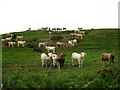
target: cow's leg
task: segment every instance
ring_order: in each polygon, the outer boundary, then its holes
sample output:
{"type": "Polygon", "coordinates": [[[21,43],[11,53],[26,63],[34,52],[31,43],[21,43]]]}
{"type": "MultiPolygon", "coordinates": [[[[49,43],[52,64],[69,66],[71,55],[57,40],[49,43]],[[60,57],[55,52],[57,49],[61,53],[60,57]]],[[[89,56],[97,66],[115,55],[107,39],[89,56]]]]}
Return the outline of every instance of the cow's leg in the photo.
{"type": "Polygon", "coordinates": [[[74,66],[74,59],[72,57],[72,66],[74,66]]]}
{"type": "Polygon", "coordinates": [[[46,62],[46,66],[47,68],[47,64],[46,62]]]}
{"type": "Polygon", "coordinates": [[[8,44],[8,47],[10,47],[10,44],[8,44]]]}
{"type": "Polygon", "coordinates": [[[24,48],[24,44],[22,44],[23,46],[24,48]]]}
{"type": "Polygon", "coordinates": [[[42,67],[44,67],[44,60],[42,60],[42,67]]]}
{"type": "Polygon", "coordinates": [[[53,61],[53,67],[55,67],[55,63],[56,63],[54,59],[53,61]]]}
{"type": "Polygon", "coordinates": [[[19,43],[18,46],[19,48],[19,43]]]}
{"type": "Polygon", "coordinates": [[[82,66],[83,62],[81,61],[81,68],[83,65],[82,66]]]}
{"type": "Polygon", "coordinates": [[[53,53],[55,53],[55,49],[54,48],[53,53]]]}
{"type": "Polygon", "coordinates": [[[81,34],[81,38],[82,40],[82,36],[81,34]]]}
{"type": "Polygon", "coordinates": [[[79,67],[81,67],[81,63],[79,59],[78,61],[79,65],[79,67]]]}

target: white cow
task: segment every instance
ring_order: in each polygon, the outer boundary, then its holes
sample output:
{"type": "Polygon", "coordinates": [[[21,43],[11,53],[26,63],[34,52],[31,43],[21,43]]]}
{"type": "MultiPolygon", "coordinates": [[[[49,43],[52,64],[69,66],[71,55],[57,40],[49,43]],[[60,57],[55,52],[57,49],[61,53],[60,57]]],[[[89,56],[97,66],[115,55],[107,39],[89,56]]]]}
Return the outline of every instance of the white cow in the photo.
{"type": "Polygon", "coordinates": [[[11,37],[7,38],[6,37],[5,41],[9,41],[13,38],[11,37]]]}
{"type": "Polygon", "coordinates": [[[47,68],[49,62],[51,61],[51,56],[44,53],[42,53],[41,56],[42,63],[42,67],[44,67],[44,64],[47,68]]]}
{"type": "Polygon", "coordinates": [[[17,36],[16,38],[18,42],[19,38],[20,40],[25,36],[17,36]]]}
{"type": "Polygon", "coordinates": [[[1,39],[2,42],[6,41],[6,39],[1,39]]]}
{"type": "Polygon", "coordinates": [[[52,54],[53,67],[56,67],[54,66],[58,64],[58,63],[57,59],[58,61],[58,55],[54,54],[52,54]]]}
{"type": "Polygon", "coordinates": [[[78,61],[79,65],[79,67],[82,67],[83,60],[86,54],[87,56],[87,53],[83,52],[82,52],[79,54],[75,52],[73,53],[72,54],[72,66],[74,66],[74,60],[78,61]]]}
{"type": "Polygon", "coordinates": [[[44,46],[45,47],[46,46],[46,42],[39,42],[38,47],[44,46]]]}
{"type": "Polygon", "coordinates": [[[76,46],[77,44],[77,39],[73,39],[75,40],[71,40],[76,46]]]}
{"type": "Polygon", "coordinates": [[[22,46],[23,48],[26,41],[18,41],[18,48],[21,44],[22,46]]]}
{"type": "Polygon", "coordinates": [[[8,46],[10,47],[11,45],[12,47],[17,43],[14,42],[8,42],[8,46]]]}
{"type": "Polygon", "coordinates": [[[70,46],[74,46],[75,44],[70,40],[69,39],[68,43],[70,46]]]}
{"type": "Polygon", "coordinates": [[[55,46],[46,46],[46,48],[49,54],[49,51],[53,51],[54,54],[55,52],[55,46]]]}
{"type": "Polygon", "coordinates": [[[76,36],[80,38],[80,36],[82,40],[83,38],[83,34],[77,34],[74,36],[76,36]]]}

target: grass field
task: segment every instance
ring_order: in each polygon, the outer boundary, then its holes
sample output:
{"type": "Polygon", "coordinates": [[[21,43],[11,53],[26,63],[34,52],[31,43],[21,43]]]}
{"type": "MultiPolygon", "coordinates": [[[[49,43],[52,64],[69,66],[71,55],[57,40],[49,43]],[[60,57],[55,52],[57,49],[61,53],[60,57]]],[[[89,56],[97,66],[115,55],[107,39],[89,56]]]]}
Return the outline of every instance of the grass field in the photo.
{"type": "MultiPolygon", "coordinates": [[[[118,49],[118,39],[119,41],[118,35],[118,31],[117,29],[107,30],[100,30],[96,29],[98,30],[87,31],[87,35],[83,37],[83,40],[79,40],[78,45],[74,47],[64,47],[56,50],[56,54],[63,53],[64,53],[68,56],[66,56],[66,60],[63,68],[61,68],[61,74],[59,79],[58,77],[57,66],[56,68],[46,67],[42,68],[41,65],[40,55],[42,52],[36,52],[26,46],[24,47],[26,48],[18,48],[17,46],[13,48],[3,47],[2,50],[2,76],[4,88],[119,88],[120,86],[118,82],[120,80],[120,76],[118,62],[119,58],[118,57],[119,50],[118,49]],[[102,53],[106,52],[108,53],[113,51],[114,50],[116,51],[115,62],[110,66],[113,68],[111,72],[103,72],[103,74],[99,73],[101,69],[101,57],[102,53]],[[79,52],[77,53],[83,52],[83,51],[87,53],[83,63],[83,67],[78,68],[78,62],[76,62],[74,67],[72,67],[71,56],[72,52],[79,52]],[[83,86],[87,84],[88,84],[87,86],[83,86]],[[87,83],[91,82],[90,84],[87,83]]],[[[17,35],[22,35],[24,36],[24,40],[29,41],[34,39],[38,39],[34,42],[38,43],[40,41],[45,41],[45,40],[49,41],[49,36],[46,32],[34,31],[28,31],[24,32],[21,32],[13,33],[17,35]]],[[[64,39],[60,41],[66,41],[70,39],[71,39],[69,35],[70,32],[65,31],[60,35],[64,37],[64,39]]],[[[47,53],[48,52],[44,49],[43,49],[45,53],[47,53]]],[[[2,36],[5,37],[5,35],[2,36]]],[[[53,36],[56,34],[52,35],[53,36]]]]}

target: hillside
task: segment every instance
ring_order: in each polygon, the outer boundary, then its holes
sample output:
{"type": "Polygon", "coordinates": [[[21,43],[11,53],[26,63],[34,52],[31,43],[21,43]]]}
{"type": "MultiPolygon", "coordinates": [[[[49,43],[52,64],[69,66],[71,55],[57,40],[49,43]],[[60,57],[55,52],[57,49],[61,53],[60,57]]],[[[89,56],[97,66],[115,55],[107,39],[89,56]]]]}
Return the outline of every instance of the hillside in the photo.
{"type": "MultiPolygon", "coordinates": [[[[120,86],[117,81],[120,80],[120,76],[118,64],[118,52],[119,54],[118,47],[118,30],[89,30],[91,31],[86,31],[86,35],[83,38],[83,40],[77,40],[79,41],[77,46],[72,47],[68,46],[63,47],[56,50],[56,54],[63,53],[67,55],[65,59],[65,63],[63,68],[61,68],[61,75],[59,79],[57,73],[57,67],[55,68],[46,67],[42,68],[41,66],[41,62],[40,55],[42,52],[37,52],[32,49],[27,47],[27,43],[31,41],[31,40],[35,42],[34,43],[38,44],[38,42],[42,41],[46,41],[53,44],[56,42],[50,40],[49,35],[47,31],[39,32],[41,31],[32,31],[20,32],[12,33],[18,35],[22,35],[24,36],[24,40],[28,41],[27,42],[24,48],[18,48],[16,45],[14,48],[4,47],[2,49],[2,67],[3,73],[2,71],[3,79],[2,77],[3,81],[4,88],[81,88],[89,82],[91,81],[93,82],[86,87],[89,88],[119,88],[120,86]],[[115,62],[109,67],[113,68],[111,73],[106,72],[100,73],[101,67],[101,56],[103,52],[109,53],[113,51],[113,50],[116,51],[115,62]],[[87,54],[85,57],[83,64],[83,67],[78,68],[78,62],[76,62],[74,67],[72,67],[71,56],[72,52],[78,52],[78,53],[82,52],[86,52],[87,54]]],[[[64,37],[65,38],[61,40],[62,42],[66,42],[71,39],[70,35],[68,34],[72,32],[73,31],[65,31],[60,35],[64,37]]],[[[47,53],[43,46],[42,48],[43,52],[47,53]]],[[[51,37],[57,35],[53,33],[51,37]]],[[[4,39],[5,35],[3,35],[4,39]]],[[[2,44],[5,45],[5,43],[2,44]]]]}

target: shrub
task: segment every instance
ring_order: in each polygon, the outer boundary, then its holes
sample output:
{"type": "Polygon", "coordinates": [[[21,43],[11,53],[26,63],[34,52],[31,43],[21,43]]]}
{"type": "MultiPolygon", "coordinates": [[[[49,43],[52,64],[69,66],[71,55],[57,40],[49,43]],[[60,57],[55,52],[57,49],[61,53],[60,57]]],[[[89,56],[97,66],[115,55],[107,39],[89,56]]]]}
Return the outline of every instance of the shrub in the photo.
{"type": "Polygon", "coordinates": [[[35,43],[31,42],[30,41],[27,45],[27,47],[32,48],[37,47],[37,45],[35,43]]]}
{"type": "Polygon", "coordinates": [[[38,47],[34,47],[33,50],[38,52],[42,52],[43,50],[38,47]]]}
{"type": "Polygon", "coordinates": [[[35,39],[34,37],[33,41],[37,41],[36,37],[35,39]]]}
{"type": "Polygon", "coordinates": [[[54,36],[50,38],[52,39],[50,40],[56,41],[58,41],[64,38],[61,36],[54,36]]]}

